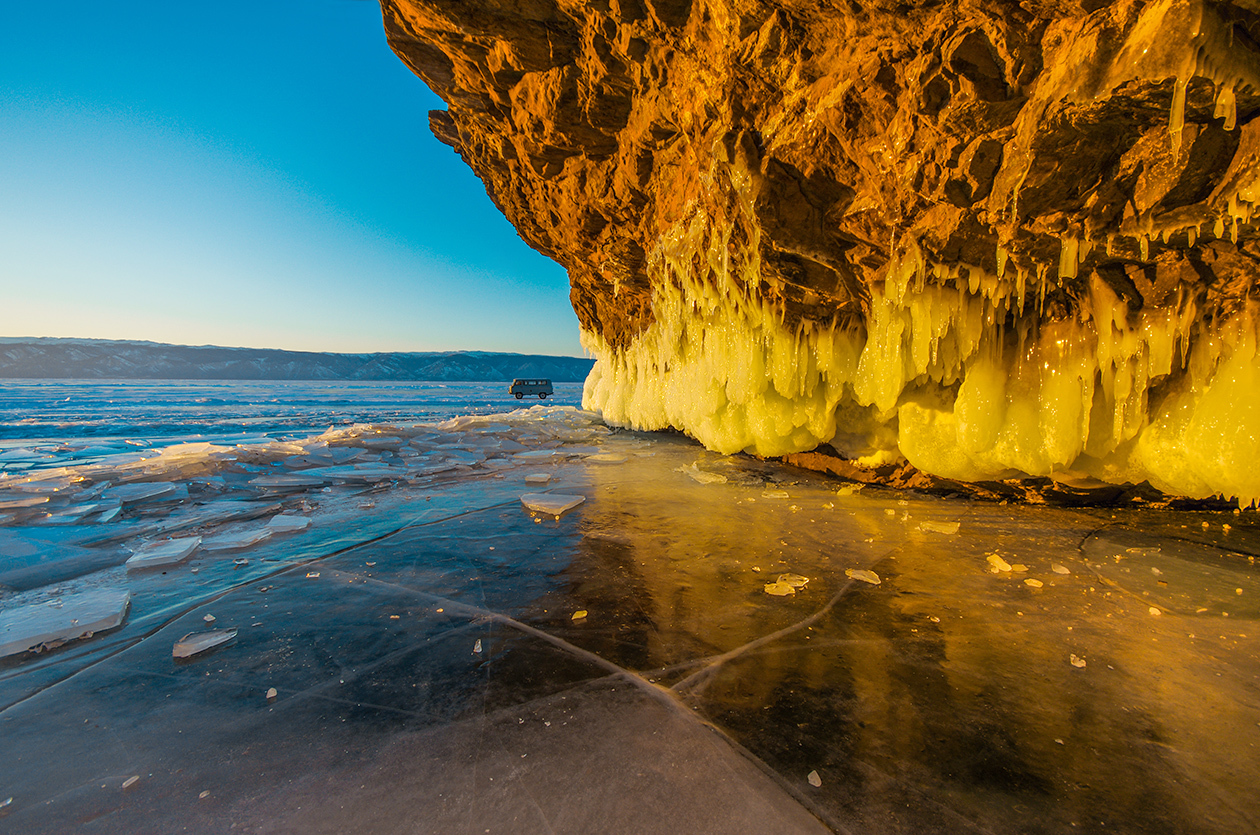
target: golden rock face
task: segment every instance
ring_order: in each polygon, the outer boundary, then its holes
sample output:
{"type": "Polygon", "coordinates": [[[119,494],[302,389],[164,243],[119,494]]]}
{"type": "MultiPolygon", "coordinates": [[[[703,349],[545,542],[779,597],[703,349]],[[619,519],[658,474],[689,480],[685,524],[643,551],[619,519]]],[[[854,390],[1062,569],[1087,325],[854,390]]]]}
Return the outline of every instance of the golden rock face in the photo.
{"type": "Polygon", "coordinates": [[[1260,414],[1249,403],[1260,374],[1253,294],[1260,242],[1250,222],[1260,183],[1260,4],[1193,2],[892,3],[500,0],[382,0],[386,30],[395,51],[450,107],[430,114],[433,133],[458,151],[526,241],[567,268],[586,343],[599,359],[585,397],[613,423],[683,429],[716,450],[782,454],[830,443],[846,455],[879,462],[900,458],[939,475],[970,480],[1076,469],[1108,480],[1146,480],[1173,492],[1260,498],[1260,414]]]}

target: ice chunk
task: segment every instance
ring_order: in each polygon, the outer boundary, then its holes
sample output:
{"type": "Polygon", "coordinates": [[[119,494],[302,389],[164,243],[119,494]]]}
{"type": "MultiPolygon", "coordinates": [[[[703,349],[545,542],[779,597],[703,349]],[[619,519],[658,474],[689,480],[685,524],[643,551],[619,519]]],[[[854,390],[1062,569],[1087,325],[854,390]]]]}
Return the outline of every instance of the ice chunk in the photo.
{"type": "Polygon", "coordinates": [[[309,470],[303,474],[312,477],[320,476],[339,481],[362,482],[372,482],[405,477],[405,473],[398,469],[377,463],[365,463],[363,464],[340,465],[309,470]]]}
{"type": "Polygon", "coordinates": [[[233,628],[200,633],[189,633],[182,638],[173,645],[173,657],[178,659],[190,657],[222,645],[235,638],[237,634],[237,630],[233,628]]]}
{"type": "Polygon", "coordinates": [[[1086,659],[1075,654],[1070,654],[1069,661],[1072,666],[1078,668],[1083,668],[1087,666],[1086,659]]]}
{"type": "Polygon", "coordinates": [[[402,446],[405,442],[403,438],[388,436],[380,436],[376,437],[363,437],[359,438],[359,443],[370,449],[393,449],[402,446]]]}
{"type": "Polygon", "coordinates": [[[776,489],[767,488],[761,494],[763,498],[772,499],[789,499],[790,495],[787,491],[776,489]]]}
{"type": "Polygon", "coordinates": [[[820,776],[816,770],[812,770],[807,776],[807,782],[812,786],[816,788],[821,787],[822,783],[820,776]]]}
{"type": "Polygon", "coordinates": [[[0,612],[0,658],[50,645],[55,645],[117,627],[125,618],[130,599],[129,591],[110,589],[97,589],[60,598],[58,608],[46,603],[29,604],[0,612]]]}
{"type": "Polygon", "coordinates": [[[12,510],[28,508],[49,502],[49,496],[29,496],[18,498],[0,499],[0,510],[12,510]]]}
{"type": "Polygon", "coordinates": [[[191,555],[201,544],[201,537],[188,537],[149,543],[138,549],[126,563],[126,567],[130,570],[177,564],[191,555]]]}
{"type": "Polygon", "coordinates": [[[551,475],[544,473],[532,473],[525,476],[524,481],[529,484],[546,484],[552,479],[551,475]]]}
{"type": "Polygon", "coordinates": [[[314,486],[322,486],[329,483],[333,479],[317,474],[280,474],[276,475],[267,475],[256,477],[248,482],[251,486],[267,488],[298,488],[314,486]]]}
{"type": "Polygon", "coordinates": [[[77,543],[82,540],[82,535],[67,529],[35,529],[17,527],[0,529],[0,584],[14,590],[21,591],[69,579],[123,563],[126,555],[117,548],[101,549],[80,547],[77,543]]]}
{"type": "Polygon", "coordinates": [[[585,502],[585,496],[558,494],[525,494],[520,497],[522,503],[528,510],[559,516],[585,502]]]}
{"type": "Polygon", "coordinates": [[[875,585],[879,585],[882,582],[878,575],[873,571],[862,569],[846,569],[845,574],[848,578],[875,585]]]}
{"type": "Polygon", "coordinates": [[[44,453],[21,447],[0,452],[0,463],[33,461],[54,457],[44,453]]]}
{"type": "Polygon", "coordinates": [[[306,529],[311,525],[311,520],[305,517],[289,515],[279,515],[272,518],[268,523],[267,527],[274,534],[280,534],[298,532],[306,529]]]}
{"type": "Polygon", "coordinates": [[[528,461],[543,460],[554,460],[559,454],[557,451],[549,449],[543,449],[539,450],[529,450],[524,452],[516,453],[513,457],[517,459],[528,461]]]}
{"type": "Polygon", "coordinates": [[[796,587],[789,583],[777,582],[764,584],[764,589],[765,593],[775,596],[780,596],[795,595],[796,591],[796,587]]]}
{"type": "Polygon", "coordinates": [[[1024,583],[1029,586],[1035,588],[1042,588],[1044,584],[1040,580],[1033,578],[1024,579],[1024,583]]]}
{"type": "Polygon", "coordinates": [[[960,528],[960,523],[956,521],[952,522],[944,522],[924,521],[919,524],[919,529],[928,532],[934,532],[949,535],[956,534],[960,528]]]}
{"type": "Polygon", "coordinates": [[[105,490],[102,495],[103,499],[120,501],[123,505],[150,501],[169,501],[187,497],[187,488],[173,483],[165,482],[147,482],[141,483],[122,484],[105,490]]]}
{"type": "Polygon", "coordinates": [[[586,456],[584,460],[589,462],[603,464],[618,464],[623,463],[628,460],[628,456],[614,453],[608,453],[604,452],[586,456]]]}
{"type": "Polygon", "coordinates": [[[258,528],[221,534],[204,539],[201,546],[205,550],[211,551],[222,550],[236,550],[249,547],[270,537],[274,531],[264,528],[258,528]]]}
{"type": "Polygon", "coordinates": [[[700,470],[696,464],[692,463],[689,467],[679,467],[674,471],[682,473],[698,483],[704,484],[725,483],[729,480],[723,475],[700,470]]]}
{"type": "Polygon", "coordinates": [[[1012,571],[1012,566],[997,554],[988,554],[986,559],[992,573],[1007,572],[1012,571]]]}
{"type": "Polygon", "coordinates": [[[576,621],[585,619],[589,614],[587,610],[584,609],[575,611],[570,620],[576,621]]]}
{"type": "Polygon", "coordinates": [[[122,509],[121,506],[116,506],[109,510],[104,511],[94,521],[98,523],[105,523],[113,520],[120,514],[122,509]]]}
{"type": "Polygon", "coordinates": [[[1057,574],[1064,575],[1070,574],[1069,569],[1062,565],[1058,563],[1051,563],[1051,571],[1057,574]]]}

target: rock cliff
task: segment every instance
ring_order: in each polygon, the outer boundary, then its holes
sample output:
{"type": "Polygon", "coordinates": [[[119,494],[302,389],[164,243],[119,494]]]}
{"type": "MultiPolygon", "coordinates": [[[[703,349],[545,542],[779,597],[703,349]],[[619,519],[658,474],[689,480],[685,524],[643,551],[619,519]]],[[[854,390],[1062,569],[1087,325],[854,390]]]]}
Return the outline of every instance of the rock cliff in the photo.
{"type": "Polygon", "coordinates": [[[933,474],[968,480],[1074,471],[1111,481],[1143,481],[1182,494],[1260,498],[1260,370],[1255,292],[1260,239],[1250,221],[1260,186],[1260,2],[1045,0],[1018,2],[840,2],[804,0],[382,0],[386,32],[396,52],[449,106],[430,115],[431,129],[469,164],[527,243],[567,267],[586,345],[599,359],[587,382],[586,402],[614,422],[646,428],[677,427],[719,451],[781,455],[828,443],[849,457],[875,465],[904,459],[933,474]]]}

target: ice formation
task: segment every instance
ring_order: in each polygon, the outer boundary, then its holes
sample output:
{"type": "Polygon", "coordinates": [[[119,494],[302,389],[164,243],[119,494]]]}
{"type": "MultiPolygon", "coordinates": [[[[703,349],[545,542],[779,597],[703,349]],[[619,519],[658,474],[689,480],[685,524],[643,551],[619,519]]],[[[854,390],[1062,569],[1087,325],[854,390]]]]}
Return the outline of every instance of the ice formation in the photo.
{"type": "MultiPolygon", "coordinates": [[[[1109,482],[1146,481],[1167,492],[1198,497],[1219,493],[1247,504],[1260,499],[1260,322],[1256,302],[1205,310],[1201,300],[1184,295],[1169,307],[1135,311],[1095,274],[1075,312],[1058,319],[1044,315],[1046,275],[1034,279],[998,254],[996,274],[974,264],[934,265],[911,237],[898,242],[882,283],[873,288],[865,322],[839,316],[823,321],[790,314],[786,304],[767,295],[750,192],[751,174],[735,159],[715,164],[710,181],[730,192],[731,217],[711,216],[699,207],[661,239],[647,261],[653,288],[653,323],[624,347],[614,347],[592,332],[583,332],[584,344],[598,359],[585,387],[583,404],[614,424],[643,429],[678,428],[718,452],[776,456],[827,445],[866,464],[904,458],[920,469],[949,478],[971,481],[1076,470],[1109,482]]],[[[1097,242],[1064,237],[1061,276],[1075,276],[1075,266],[1097,242]]],[[[1248,220],[1250,209],[1237,209],[1230,222],[1248,220]]]]}

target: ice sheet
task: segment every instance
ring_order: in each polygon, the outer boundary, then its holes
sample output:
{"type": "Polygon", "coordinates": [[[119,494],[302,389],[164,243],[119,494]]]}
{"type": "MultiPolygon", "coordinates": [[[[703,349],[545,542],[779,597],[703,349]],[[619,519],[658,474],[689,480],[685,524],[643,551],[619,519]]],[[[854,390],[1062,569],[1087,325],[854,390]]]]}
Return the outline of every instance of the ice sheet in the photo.
{"type": "MultiPolygon", "coordinates": [[[[0,665],[0,750],[24,764],[2,792],[15,798],[3,823],[25,833],[73,831],[78,821],[101,819],[120,831],[244,828],[403,830],[421,819],[446,828],[519,832],[618,831],[800,831],[995,833],[1104,831],[1238,833],[1260,814],[1252,743],[1260,712],[1255,676],[1259,533],[1252,514],[1075,510],[982,504],[846,485],[749,457],[720,458],[679,437],[600,432],[594,415],[546,408],[434,426],[360,427],[254,450],[246,461],[190,452],[174,481],[191,486],[188,501],[137,503],[110,524],[17,529],[37,554],[36,533],[90,553],[114,549],[115,568],[0,598],[0,607],[44,605],[88,587],[132,592],[131,615],[114,632],[0,665]],[[249,480],[288,468],[295,444],[309,456],[387,434],[407,440],[420,464],[465,443],[510,466],[432,471],[379,464],[393,447],[364,452],[366,468],[406,473],[385,483],[343,482],[272,495],[249,480]],[[298,536],[271,536],[242,555],[198,552],[164,572],[123,572],[116,548],[153,540],[158,525],[182,525],[188,537],[288,528],[312,520],[298,536]],[[541,461],[503,453],[505,440],[545,454],[544,468],[560,487],[539,501],[584,497],[579,513],[522,512],[522,486],[541,461]],[[237,630],[236,639],[176,664],[172,647],[212,625],[237,630]],[[625,456],[615,467],[582,458],[588,454],[625,456]],[[271,516],[242,526],[235,513],[271,516]]],[[[126,472],[85,471],[73,497],[49,494],[56,513],[126,472]]]]}

